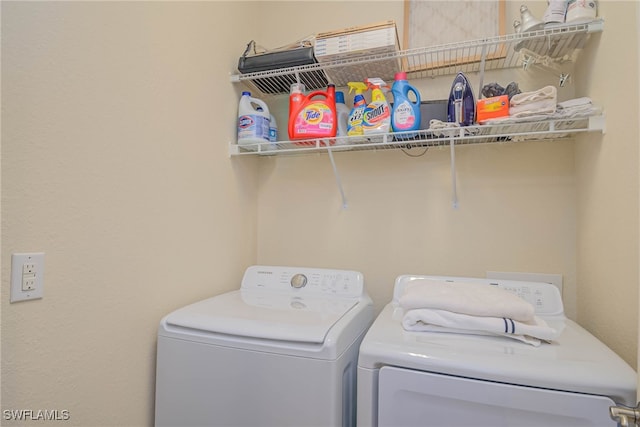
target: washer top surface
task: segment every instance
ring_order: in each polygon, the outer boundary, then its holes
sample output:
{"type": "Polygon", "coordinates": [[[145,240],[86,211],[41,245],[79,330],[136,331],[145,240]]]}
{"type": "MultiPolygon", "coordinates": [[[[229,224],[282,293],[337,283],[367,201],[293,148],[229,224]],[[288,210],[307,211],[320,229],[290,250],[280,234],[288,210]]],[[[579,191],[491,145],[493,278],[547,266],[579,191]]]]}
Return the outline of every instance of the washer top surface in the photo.
{"type": "MultiPolygon", "coordinates": [[[[562,333],[555,341],[535,347],[507,337],[435,332],[412,332],[404,330],[401,324],[403,312],[395,299],[384,308],[367,333],[361,346],[358,366],[374,370],[383,366],[394,366],[450,375],[560,390],[580,392],[609,396],[620,402],[635,404],[636,372],[603,343],[573,321],[565,318],[560,301],[541,302],[536,314],[562,333]],[[551,308],[552,314],[544,314],[540,312],[551,308]]],[[[491,284],[520,293],[524,287],[528,289],[547,288],[541,295],[553,297],[557,290],[554,286],[549,284],[481,279],[475,279],[480,286],[491,284]]]]}
{"type": "Polygon", "coordinates": [[[261,291],[249,291],[237,290],[204,300],[175,311],[167,317],[167,323],[173,326],[232,335],[286,341],[322,343],[328,331],[345,313],[356,305],[358,301],[353,299],[346,299],[276,295],[261,291]]]}
{"type": "Polygon", "coordinates": [[[323,343],[332,328],[349,312],[361,302],[369,303],[370,299],[364,293],[363,278],[360,273],[352,271],[288,267],[252,266],[245,273],[240,289],[222,294],[190,305],[175,311],[166,316],[163,322],[168,327],[232,336],[302,343],[323,343]]]}

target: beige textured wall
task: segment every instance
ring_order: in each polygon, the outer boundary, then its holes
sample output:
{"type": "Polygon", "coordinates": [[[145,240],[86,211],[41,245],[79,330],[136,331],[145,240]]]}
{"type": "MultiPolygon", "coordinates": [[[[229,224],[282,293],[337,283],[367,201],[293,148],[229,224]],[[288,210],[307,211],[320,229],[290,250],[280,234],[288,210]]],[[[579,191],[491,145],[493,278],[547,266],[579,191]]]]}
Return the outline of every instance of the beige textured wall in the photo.
{"type": "Polygon", "coordinates": [[[638,130],[639,104],[636,95],[638,91],[638,44],[637,2],[606,1],[599,3],[601,13],[606,19],[605,30],[585,51],[583,66],[577,69],[578,88],[600,102],[606,110],[606,135],[584,137],[580,144],[576,144],[576,156],[578,191],[577,195],[578,261],[578,321],[623,356],[630,364],[635,365],[638,338],[638,217],[638,130]]]}
{"type": "Polygon", "coordinates": [[[243,5],[229,2],[2,2],[2,409],[68,410],[72,419],[64,425],[152,425],[153,416],[156,328],[161,317],[175,308],[238,286],[244,268],[255,262],[256,236],[256,167],[254,161],[230,162],[227,143],[235,134],[237,92],[228,77],[251,34],[228,36],[254,26],[243,5]],[[45,299],[9,304],[9,280],[11,252],[42,251],[46,252],[45,299]]]}

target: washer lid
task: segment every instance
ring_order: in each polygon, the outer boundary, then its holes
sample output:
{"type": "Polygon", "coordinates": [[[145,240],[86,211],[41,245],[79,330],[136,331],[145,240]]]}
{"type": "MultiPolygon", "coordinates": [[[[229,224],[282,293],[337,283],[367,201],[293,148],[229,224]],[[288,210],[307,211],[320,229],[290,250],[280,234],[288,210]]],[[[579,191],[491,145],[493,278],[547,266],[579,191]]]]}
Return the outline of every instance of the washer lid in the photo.
{"type": "Polygon", "coordinates": [[[197,330],[206,332],[265,339],[311,343],[323,343],[328,332],[337,321],[360,301],[356,298],[304,297],[252,290],[253,291],[236,290],[189,305],[166,316],[166,323],[172,326],[197,330]]]}

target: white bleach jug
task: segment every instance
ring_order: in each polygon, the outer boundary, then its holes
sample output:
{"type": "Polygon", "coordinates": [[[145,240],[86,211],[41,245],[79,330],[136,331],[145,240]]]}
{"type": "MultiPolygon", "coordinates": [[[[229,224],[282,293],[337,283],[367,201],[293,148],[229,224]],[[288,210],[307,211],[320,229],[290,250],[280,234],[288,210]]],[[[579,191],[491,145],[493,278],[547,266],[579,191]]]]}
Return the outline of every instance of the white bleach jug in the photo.
{"type": "Polygon", "coordinates": [[[270,139],[269,137],[270,117],[269,109],[265,102],[259,99],[251,97],[250,92],[243,92],[239,103],[238,114],[237,141],[238,145],[242,145],[251,150],[258,150],[258,144],[265,143],[269,143],[270,139]]]}

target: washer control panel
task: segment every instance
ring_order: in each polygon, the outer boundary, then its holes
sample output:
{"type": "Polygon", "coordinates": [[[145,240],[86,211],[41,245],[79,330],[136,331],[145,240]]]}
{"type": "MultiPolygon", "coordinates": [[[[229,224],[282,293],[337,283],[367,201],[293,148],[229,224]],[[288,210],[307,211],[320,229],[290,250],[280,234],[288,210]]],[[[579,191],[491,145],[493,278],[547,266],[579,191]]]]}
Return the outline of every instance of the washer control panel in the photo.
{"type": "Polygon", "coordinates": [[[300,273],[295,273],[291,279],[290,283],[292,287],[296,288],[300,288],[306,286],[308,280],[306,276],[305,275],[300,273]]]}
{"type": "Polygon", "coordinates": [[[364,282],[362,273],[349,270],[338,270],[314,268],[288,267],[278,266],[251,266],[245,272],[242,282],[241,289],[248,290],[259,289],[277,292],[287,292],[299,295],[318,295],[348,297],[361,297],[364,293],[364,282]]]}

